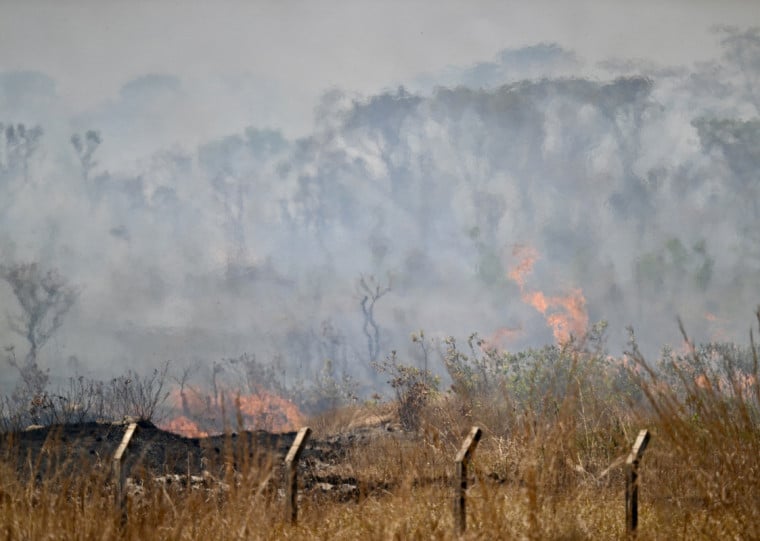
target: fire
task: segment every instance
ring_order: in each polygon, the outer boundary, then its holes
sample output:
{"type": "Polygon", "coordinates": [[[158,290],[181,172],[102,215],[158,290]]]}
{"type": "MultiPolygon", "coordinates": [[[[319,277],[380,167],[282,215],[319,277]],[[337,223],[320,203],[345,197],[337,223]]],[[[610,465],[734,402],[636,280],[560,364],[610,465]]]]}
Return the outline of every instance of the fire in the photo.
{"type": "Polygon", "coordinates": [[[538,311],[544,315],[545,315],[550,305],[550,303],[542,292],[537,291],[535,292],[522,292],[522,297],[524,301],[533,307],[538,311]]]}
{"type": "Polygon", "coordinates": [[[261,388],[250,394],[240,394],[228,391],[220,393],[217,397],[193,391],[175,389],[170,393],[169,402],[181,413],[163,424],[160,428],[188,437],[206,437],[212,433],[220,433],[229,427],[237,428],[241,423],[243,429],[263,429],[275,432],[295,430],[302,424],[302,414],[294,403],[261,388]]]}
{"type": "Polygon", "coordinates": [[[710,331],[710,340],[714,342],[727,342],[731,341],[731,334],[727,326],[728,322],[727,320],[709,311],[704,313],[704,318],[708,323],[708,328],[710,331]]]}
{"type": "Polygon", "coordinates": [[[514,342],[523,332],[522,326],[514,328],[504,327],[498,329],[487,338],[483,340],[482,349],[484,350],[499,349],[504,347],[508,344],[514,342]]]}
{"type": "Polygon", "coordinates": [[[201,430],[195,422],[183,415],[180,415],[161,425],[161,429],[187,437],[198,438],[208,437],[208,432],[201,430]]]}
{"type": "Polygon", "coordinates": [[[586,301],[581,290],[577,288],[570,291],[568,295],[548,296],[538,290],[529,290],[526,283],[538,258],[538,253],[533,247],[522,245],[518,245],[513,248],[512,256],[518,260],[516,265],[509,271],[508,276],[519,286],[522,300],[531,306],[544,316],[548,324],[552,329],[555,340],[560,344],[568,342],[571,336],[581,336],[585,333],[588,326],[588,315],[586,309],[586,301]]]}
{"type": "Polygon", "coordinates": [[[538,258],[538,254],[536,250],[529,246],[517,244],[513,249],[512,254],[514,258],[519,258],[519,262],[514,268],[510,270],[508,274],[511,279],[516,282],[522,291],[525,287],[526,277],[532,272],[534,264],[538,258]]]}
{"type": "Polygon", "coordinates": [[[296,430],[301,423],[301,414],[295,404],[283,398],[260,389],[256,394],[246,395],[240,395],[236,405],[243,416],[253,420],[258,427],[265,427],[270,430],[279,431],[296,430]]]}

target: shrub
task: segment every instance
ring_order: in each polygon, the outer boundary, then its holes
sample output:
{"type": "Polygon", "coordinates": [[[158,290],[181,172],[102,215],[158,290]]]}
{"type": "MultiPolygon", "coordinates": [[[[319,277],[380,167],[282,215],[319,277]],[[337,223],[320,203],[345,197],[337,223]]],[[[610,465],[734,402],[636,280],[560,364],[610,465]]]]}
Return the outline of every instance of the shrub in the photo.
{"type": "Polygon", "coordinates": [[[404,429],[413,431],[419,429],[422,412],[431,394],[437,390],[439,381],[430,371],[406,364],[402,364],[398,362],[396,351],[392,351],[391,355],[382,362],[373,363],[373,366],[378,373],[384,374],[391,378],[387,381],[394,390],[400,422],[404,429]]]}
{"type": "Polygon", "coordinates": [[[110,420],[119,420],[125,417],[132,417],[142,421],[158,421],[163,413],[163,406],[169,394],[166,389],[169,361],[159,368],[144,376],[131,370],[107,382],[80,376],[69,378],[64,385],[52,389],[47,373],[28,363],[24,365],[26,370],[20,372],[21,380],[12,393],[1,400],[0,417],[4,430],[17,430],[33,424],[45,425],[75,423],[105,419],[110,420]]]}

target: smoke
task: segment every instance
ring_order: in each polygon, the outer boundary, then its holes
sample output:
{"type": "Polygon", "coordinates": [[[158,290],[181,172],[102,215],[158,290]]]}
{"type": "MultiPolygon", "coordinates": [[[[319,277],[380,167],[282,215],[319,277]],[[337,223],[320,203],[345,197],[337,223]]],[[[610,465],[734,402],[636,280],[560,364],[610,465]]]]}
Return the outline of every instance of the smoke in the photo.
{"type": "MultiPolygon", "coordinates": [[[[213,88],[223,97],[236,94],[218,81],[199,85],[165,74],[147,75],[125,85],[119,97],[90,111],[68,114],[57,101],[54,81],[40,73],[5,72],[0,81],[0,258],[4,264],[33,261],[57,271],[80,288],[79,300],[39,358],[60,374],[75,366],[98,375],[151,366],[168,358],[180,364],[203,363],[248,352],[262,359],[282,358],[291,377],[309,378],[327,357],[364,380],[371,378],[360,282],[364,278],[391,290],[373,306],[380,353],[410,352],[410,333],[424,328],[429,336],[480,334],[501,337],[498,345],[512,349],[540,345],[602,319],[608,320],[611,351],[625,347],[625,327],[631,324],[648,352],[679,340],[675,318],[680,315],[697,340],[744,340],[760,295],[759,166],[760,39],[756,30],[716,30],[726,56],[689,67],[659,67],[646,62],[611,59],[597,67],[605,76],[592,78],[577,55],[552,44],[499,53],[495,60],[418,77],[405,86],[363,97],[332,89],[315,109],[313,130],[306,137],[292,138],[235,100],[209,99],[213,88]],[[44,130],[37,148],[21,156],[7,127],[21,123],[44,130]],[[85,141],[91,129],[98,140],[86,165],[72,142],[72,134],[85,141]],[[572,325],[556,319],[574,313],[572,325]]],[[[0,283],[0,305],[8,314],[17,309],[10,288],[0,283]]],[[[28,348],[21,337],[0,325],[0,343],[28,348]]]]}

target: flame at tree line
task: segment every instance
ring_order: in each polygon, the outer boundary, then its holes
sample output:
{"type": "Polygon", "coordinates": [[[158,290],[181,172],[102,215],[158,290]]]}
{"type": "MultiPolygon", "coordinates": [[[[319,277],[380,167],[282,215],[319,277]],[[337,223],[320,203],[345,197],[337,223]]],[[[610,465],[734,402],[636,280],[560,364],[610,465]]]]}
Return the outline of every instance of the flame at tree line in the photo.
{"type": "Polygon", "coordinates": [[[169,396],[170,405],[174,411],[182,412],[161,425],[161,428],[187,437],[205,437],[223,432],[227,429],[236,430],[240,428],[247,430],[260,429],[276,432],[296,430],[302,423],[302,414],[294,403],[262,388],[257,388],[254,393],[244,394],[231,391],[222,392],[215,396],[185,389],[177,389],[172,391],[169,396]]]}
{"type": "MultiPolygon", "coordinates": [[[[205,437],[211,434],[223,432],[227,428],[235,429],[241,421],[244,429],[264,429],[272,431],[287,431],[297,429],[302,423],[303,415],[294,403],[260,387],[252,394],[241,394],[228,390],[220,394],[221,398],[194,391],[174,390],[170,394],[173,410],[182,412],[163,424],[161,428],[189,437],[205,437]]],[[[528,279],[540,257],[536,249],[528,245],[518,244],[512,248],[512,257],[516,262],[508,272],[508,277],[519,286],[521,300],[540,313],[552,330],[555,341],[559,344],[565,344],[573,337],[582,337],[588,329],[589,319],[586,307],[586,300],[580,288],[572,288],[566,295],[549,295],[528,285],[528,279]]],[[[501,347],[517,339],[525,331],[521,325],[517,327],[505,327],[498,329],[484,342],[487,347],[501,347]]],[[[707,311],[703,317],[712,323],[721,322],[719,317],[707,311]]],[[[705,385],[705,375],[699,375],[696,380],[698,385],[705,385]]]]}
{"type": "Polygon", "coordinates": [[[586,309],[586,301],[581,289],[577,288],[572,289],[567,295],[548,296],[539,290],[528,289],[527,278],[532,272],[539,255],[535,249],[526,245],[517,245],[513,248],[512,255],[517,261],[516,265],[509,271],[508,276],[518,285],[523,302],[531,306],[544,316],[548,325],[552,329],[555,340],[560,344],[566,343],[571,336],[580,337],[584,335],[588,327],[588,315],[586,309]]]}
{"type": "MultiPolygon", "coordinates": [[[[229,389],[214,394],[188,389],[176,389],[169,394],[172,410],[182,412],[161,425],[163,429],[188,437],[203,437],[223,432],[227,429],[263,429],[277,432],[295,430],[302,424],[303,415],[294,403],[259,386],[253,393],[242,394],[229,389]]],[[[555,341],[559,344],[567,343],[571,337],[583,337],[588,327],[588,317],[585,298],[580,288],[571,289],[567,295],[547,295],[540,290],[528,288],[527,279],[540,255],[532,246],[516,245],[511,252],[517,263],[508,271],[508,277],[518,285],[522,300],[543,315],[547,324],[552,330],[555,341]]],[[[499,347],[514,340],[523,333],[522,325],[515,328],[505,327],[497,330],[484,342],[487,347],[499,347]]]]}

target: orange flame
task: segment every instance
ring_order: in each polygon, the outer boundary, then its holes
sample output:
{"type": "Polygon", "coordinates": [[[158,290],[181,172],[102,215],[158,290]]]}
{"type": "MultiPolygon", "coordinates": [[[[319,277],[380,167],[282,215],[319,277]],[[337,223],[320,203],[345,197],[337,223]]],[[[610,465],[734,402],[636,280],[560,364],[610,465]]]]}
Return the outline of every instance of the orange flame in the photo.
{"type": "Polygon", "coordinates": [[[538,256],[537,251],[533,247],[522,245],[515,245],[512,254],[519,262],[509,271],[508,275],[519,287],[523,301],[531,306],[544,316],[548,324],[552,329],[555,340],[561,344],[568,342],[571,336],[581,336],[585,333],[588,326],[588,315],[586,311],[586,301],[581,289],[572,289],[568,295],[548,296],[538,290],[532,291],[527,289],[527,277],[532,271],[538,256]]]}
{"type": "Polygon", "coordinates": [[[240,395],[236,405],[243,416],[250,419],[259,427],[264,427],[273,431],[285,431],[297,429],[301,423],[302,416],[296,405],[290,401],[276,395],[260,389],[256,394],[240,395]]]}
{"type": "Polygon", "coordinates": [[[222,393],[223,399],[216,399],[210,395],[176,389],[170,392],[169,401],[181,413],[160,426],[164,429],[188,437],[206,437],[211,433],[221,433],[231,424],[243,423],[241,429],[264,429],[275,432],[295,430],[301,425],[303,416],[295,404],[262,388],[251,394],[244,395],[231,392],[222,393]],[[230,418],[235,419],[235,423],[230,423],[230,418]]]}
{"type": "Polygon", "coordinates": [[[534,264],[538,258],[538,254],[536,250],[529,246],[519,244],[514,246],[512,256],[520,259],[518,263],[514,268],[510,270],[508,274],[511,279],[516,282],[522,291],[525,286],[526,277],[532,272],[534,264]]]}
{"type": "Polygon", "coordinates": [[[161,429],[190,438],[201,438],[208,437],[208,432],[201,430],[197,423],[183,415],[180,415],[162,424],[161,429]]]}
{"type": "Polygon", "coordinates": [[[490,350],[504,348],[507,344],[511,343],[523,333],[522,327],[511,328],[509,327],[503,327],[498,329],[489,337],[484,339],[482,345],[482,350],[490,350]]]}
{"type": "Polygon", "coordinates": [[[727,325],[727,320],[708,311],[704,313],[704,318],[708,323],[710,331],[710,340],[714,342],[728,342],[731,340],[729,331],[727,325]]]}

